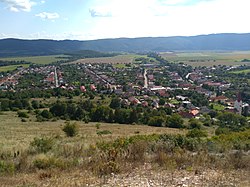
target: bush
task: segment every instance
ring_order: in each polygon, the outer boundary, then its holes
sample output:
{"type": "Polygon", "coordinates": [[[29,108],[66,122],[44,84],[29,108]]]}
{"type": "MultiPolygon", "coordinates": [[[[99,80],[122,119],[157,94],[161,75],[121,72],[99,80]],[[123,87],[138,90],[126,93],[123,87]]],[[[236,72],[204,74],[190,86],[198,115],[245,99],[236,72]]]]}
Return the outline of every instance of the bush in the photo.
{"type": "Polygon", "coordinates": [[[13,163],[6,162],[2,161],[0,161],[0,174],[6,174],[4,173],[13,174],[15,170],[15,167],[13,163]]]}
{"type": "Polygon", "coordinates": [[[53,117],[52,113],[47,110],[44,110],[41,112],[41,116],[44,118],[51,119],[53,117]]]}
{"type": "Polygon", "coordinates": [[[196,138],[207,137],[207,133],[206,132],[199,129],[194,129],[190,130],[187,134],[187,137],[194,138],[196,138]]]}
{"type": "Polygon", "coordinates": [[[33,163],[34,167],[38,168],[39,169],[57,168],[65,168],[66,165],[62,160],[54,158],[55,157],[49,157],[45,155],[39,155],[39,157],[34,160],[33,163]]]}
{"type": "Polygon", "coordinates": [[[76,135],[77,135],[78,131],[78,128],[76,123],[70,124],[70,122],[66,122],[66,123],[62,130],[63,130],[68,137],[72,137],[76,135]]]}
{"type": "Polygon", "coordinates": [[[97,129],[100,129],[101,124],[100,123],[96,123],[96,125],[95,125],[97,129]]]}
{"type": "Polygon", "coordinates": [[[112,134],[112,132],[108,130],[104,130],[102,131],[97,131],[97,135],[103,135],[112,134]]]}
{"type": "Polygon", "coordinates": [[[29,118],[29,115],[25,112],[23,112],[19,111],[18,113],[18,117],[23,118],[29,118]]]}
{"type": "Polygon", "coordinates": [[[230,129],[228,128],[218,127],[215,131],[215,135],[225,134],[229,134],[230,133],[230,129]]]}
{"type": "Polygon", "coordinates": [[[34,138],[34,139],[30,144],[35,150],[36,152],[41,153],[45,153],[52,149],[53,145],[54,145],[54,141],[53,138],[50,138],[45,137],[41,138],[34,138]]]}
{"type": "Polygon", "coordinates": [[[201,129],[201,125],[200,121],[194,118],[193,118],[189,120],[189,128],[192,129],[198,128],[196,129],[201,129]]]}

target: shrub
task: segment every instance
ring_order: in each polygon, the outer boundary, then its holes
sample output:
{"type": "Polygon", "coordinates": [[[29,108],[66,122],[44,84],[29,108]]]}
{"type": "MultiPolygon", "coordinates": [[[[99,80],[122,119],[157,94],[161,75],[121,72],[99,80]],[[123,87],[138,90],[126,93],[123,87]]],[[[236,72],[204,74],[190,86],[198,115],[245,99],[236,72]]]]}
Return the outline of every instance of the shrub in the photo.
{"type": "Polygon", "coordinates": [[[102,131],[97,131],[97,135],[103,135],[112,134],[112,132],[108,130],[104,130],[102,131]]]}
{"type": "Polygon", "coordinates": [[[15,170],[15,167],[13,163],[8,162],[0,161],[0,174],[6,174],[4,173],[13,174],[15,170]]]}
{"type": "Polygon", "coordinates": [[[53,117],[52,113],[47,110],[44,110],[41,112],[41,116],[44,118],[51,119],[53,117]]]}
{"type": "Polygon", "coordinates": [[[215,131],[215,135],[225,134],[229,134],[230,133],[230,129],[228,128],[218,127],[215,131]]]}
{"type": "Polygon", "coordinates": [[[19,111],[18,113],[18,117],[23,118],[29,118],[29,115],[25,112],[23,112],[19,111]]]}
{"type": "Polygon", "coordinates": [[[100,129],[101,124],[100,123],[96,123],[95,125],[97,129],[100,129]]]}
{"type": "Polygon", "coordinates": [[[66,123],[62,130],[63,130],[68,137],[72,137],[76,135],[78,132],[78,128],[76,123],[72,123],[72,125],[70,122],[66,122],[66,123]]]}
{"type": "Polygon", "coordinates": [[[34,139],[30,144],[35,150],[36,152],[41,153],[45,153],[52,149],[53,145],[54,145],[54,141],[53,138],[50,138],[45,137],[41,138],[34,138],[34,139]]]}
{"type": "Polygon", "coordinates": [[[189,128],[194,129],[194,128],[201,129],[201,123],[199,122],[200,121],[194,118],[193,118],[189,120],[189,128]]]}
{"type": "Polygon", "coordinates": [[[36,158],[33,162],[34,167],[38,168],[39,169],[57,168],[65,168],[66,165],[65,164],[62,160],[54,158],[55,157],[49,157],[45,155],[39,155],[38,158],[36,158]]]}
{"type": "Polygon", "coordinates": [[[187,137],[194,138],[196,138],[207,137],[207,133],[206,132],[199,129],[194,129],[190,130],[187,134],[187,137]]]}

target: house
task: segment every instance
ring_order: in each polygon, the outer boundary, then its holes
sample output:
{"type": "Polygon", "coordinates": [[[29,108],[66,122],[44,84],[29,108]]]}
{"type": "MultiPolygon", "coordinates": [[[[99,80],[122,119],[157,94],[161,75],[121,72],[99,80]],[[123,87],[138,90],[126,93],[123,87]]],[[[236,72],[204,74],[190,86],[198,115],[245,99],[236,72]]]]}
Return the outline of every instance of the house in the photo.
{"type": "Polygon", "coordinates": [[[91,84],[90,87],[91,92],[92,91],[96,91],[96,88],[94,84],[91,84]]]}
{"type": "Polygon", "coordinates": [[[128,101],[132,104],[136,105],[141,103],[138,99],[133,96],[132,96],[128,98],[128,101]]]}
{"type": "Polygon", "coordinates": [[[189,118],[190,119],[195,117],[199,114],[199,110],[197,109],[192,109],[188,111],[180,111],[178,114],[184,118],[189,118]]]}
{"type": "Polygon", "coordinates": [[[143,107],[148,107],[148,102],[146,101],[142,101],[142,103],[141,103],[143,107]]]}
{"type": "Polygon", "coordinates": [[[80,86],[81,93],[82,92],[86,92],[86,90],[85,86],[80,86]]]}
{"type": "Polygon", "coordinates": [[[188,98],[183,96],[176,96],[176,99],[179,100],[183,101],[188,100],[188,98]]]}
{"type": "Polygon", "coordinates": [[[221,96],[213,97],[209,99],[213,102],[219,102],[225,104],[227,100],[230,100],[228,98],[222,95],[221,96]]]}
{"type": "Polygon", "coordinates": [[[152,106],[155,108],[159,108],[159,104],[155,99],[152,103],[152,106]]]}

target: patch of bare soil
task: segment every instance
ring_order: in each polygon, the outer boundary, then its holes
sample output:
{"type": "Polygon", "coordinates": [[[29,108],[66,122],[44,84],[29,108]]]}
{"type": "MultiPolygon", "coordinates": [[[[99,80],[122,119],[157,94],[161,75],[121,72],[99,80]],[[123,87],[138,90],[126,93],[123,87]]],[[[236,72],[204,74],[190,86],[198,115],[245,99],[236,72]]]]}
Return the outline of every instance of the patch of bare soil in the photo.
{"type": "Polygon", "coordinates": [[[135,169],[129,173],[114,174],[107,176],[98,177],[83,169],[78,169],[70,171],[61,171],[57,170],[43,171],[37,171],[32,174],[21,174],[9,177],[0,177],[0,186],[6,187],[13,186],[20,186],[24,187],[33,186],[51,186],[73,187],[77,186],[82,187],[89,186],[93,187],[97,186],[110,187],[165,187],[202,187],[224,186],[231,187],[246,187],[250,186],[250,172],[245,170],[235,170],[231,171],[215,170],[206,169],[194,170],[184,170],[174,171],[164,170],[149,164],[144,164],[144,165],[135,169]]]}

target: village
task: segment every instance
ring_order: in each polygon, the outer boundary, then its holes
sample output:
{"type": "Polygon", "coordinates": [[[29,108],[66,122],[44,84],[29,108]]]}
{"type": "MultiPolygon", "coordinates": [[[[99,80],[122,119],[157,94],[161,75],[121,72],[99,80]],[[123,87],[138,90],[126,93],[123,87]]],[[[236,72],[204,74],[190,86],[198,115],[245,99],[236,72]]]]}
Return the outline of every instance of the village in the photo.
{"type": "Polygon", "coordinates": [[[193,68],[184,64],[176,64],[172,67],[172,65],[159,63],[156,61],[153,63],[123,64],[123,67],[119,67],[119,64],[107,64],[99,63],[83,64],[79,63],[67,65],[51,65],[32,67],[26,69],[21,67],[12,73],[0,78],[0,90],[18,92],[25,88],[20,86],[22,78],[25,80],[25,76],[30,75],[41,76],[40,80],[33,81],[26,89],[40,89],[45,90],[57,88],[65,90],[78,90],[82,93],[91,92],[97,94],[113,94],[120,98],[120,103],[124,106],[135,106],[139,105],[143,107],[148,107],[156,109],[161,108],[169,108],[175,113],[177,113],[184,118],[198,118],[204,114],[207,114],[213,110],[230,112],[246,116],[248,116],[249,103],[243,102],[240,90],[235,90],[233,97],[227,97],[226,91],[234,89],[233,84],[228,81],[224,80],[219,81],[213,72],[215,72],[222,68],[227,71],[236,68],[231,66],[225,67],[218,66],[193,68]]]}

